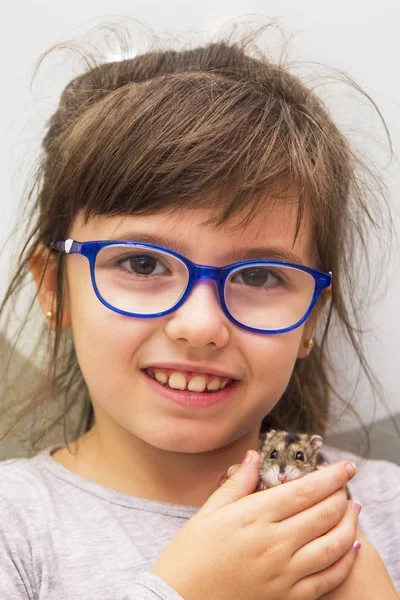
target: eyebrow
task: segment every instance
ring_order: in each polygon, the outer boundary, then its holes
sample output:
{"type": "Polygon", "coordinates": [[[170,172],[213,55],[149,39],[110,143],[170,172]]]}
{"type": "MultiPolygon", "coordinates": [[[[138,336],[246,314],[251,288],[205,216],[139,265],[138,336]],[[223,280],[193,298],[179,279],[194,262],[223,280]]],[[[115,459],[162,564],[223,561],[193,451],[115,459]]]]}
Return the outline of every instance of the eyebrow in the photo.
{"type": "MultiPolygon", "coordinates": [[[[275,247],[256,247],[252,248],[236,248],[229,252],[222,255],[221,259],[227,263],[237,262],[242,260],[259,259],[263,259],[280,260],[300,264],[305,264],[304,260],[289,250],[275,247]]],[[[124,232],[122,235],[114,236],[108,239],[115,241],[135,241],[139,242],[150,243],[171,249],[185,256],[188,254],[188,248],[183,244],[178,241],[167,236],[161,236],[154,233],[150,234],[130,232],[124,232]]]]}

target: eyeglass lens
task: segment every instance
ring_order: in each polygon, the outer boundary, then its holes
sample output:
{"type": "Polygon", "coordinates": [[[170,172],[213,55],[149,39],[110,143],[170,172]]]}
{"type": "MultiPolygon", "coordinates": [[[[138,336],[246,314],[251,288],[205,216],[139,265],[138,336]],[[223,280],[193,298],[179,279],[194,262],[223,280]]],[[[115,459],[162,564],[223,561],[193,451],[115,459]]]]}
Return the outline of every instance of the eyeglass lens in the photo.
{"type": "MultiPolygon", "coordinates": [[[[102,248],[96,257],[95,270],[95,278],[98,291],[105,301],[118,310],[130,313],[149,315],[165,311],[177,304],[185,292],[189,278],[189,273],[185,264],[177,258],[165,252],[126,245],[113,245],[102,248]]],[[[255,263],[251,265],[238,268],[229,275],[225,285],[225,302],[230,313],[238,321],[247,326],[262,329],[279,329],[289,327],[298,322],[306,313],[312,300],[315,286],[314,278],[304,271],[292,267],[260,264],[255,263]]]]}

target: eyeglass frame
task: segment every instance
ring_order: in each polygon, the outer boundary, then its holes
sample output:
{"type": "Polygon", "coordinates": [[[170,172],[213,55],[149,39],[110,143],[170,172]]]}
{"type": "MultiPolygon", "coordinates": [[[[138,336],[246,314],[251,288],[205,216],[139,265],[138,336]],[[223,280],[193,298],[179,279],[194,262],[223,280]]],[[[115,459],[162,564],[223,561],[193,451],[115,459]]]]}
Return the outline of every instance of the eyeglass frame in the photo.
{"type": "Polygon", "coordinates": [[[270,335],[286,333],[292,331],[300,326],[307,320],[323,290],[329,288],[332,283],[332,272],[328,273],[302,265],[285,261],[264,259],[239,261],[222,267],[214,267],[195,263],[183,255],[171,249],[150,243],[131,240],[103,240],[80,242],[70,239],[63,241],[56,241],[52,246],[54,250],[67,254],[81,254],[88,259],[90,266],[91,280],[94,291],[99,301],[112,311],[122,315],[137,318],[155,318],[168,315],[177,310],[184,304],[197,282],[202,279],[210,279],[216,282],[221,306],[225,315],[232,323],[245,330],[270,335]],[[120,309],[110,304],[101,296],[96,283],[95,266],[98,253],[104,248],[111,246],[128,246],[159,251],[168,254],[177,259],[185,265],[188,271],[188,281],[184,292],[176,304],[171,308],[161,312],[150,314],[131,313],[120,309]],[[294,324],[285,328],[269,330],[248,326],[236,320],[230,313],[225,301],[225,289],[226,281],[233,272],[242,268],[260,264],[265,265],[289,267],[302,271],[312,276],[315,282],[313,295],[309,306],[303,317],[294,324]]]}

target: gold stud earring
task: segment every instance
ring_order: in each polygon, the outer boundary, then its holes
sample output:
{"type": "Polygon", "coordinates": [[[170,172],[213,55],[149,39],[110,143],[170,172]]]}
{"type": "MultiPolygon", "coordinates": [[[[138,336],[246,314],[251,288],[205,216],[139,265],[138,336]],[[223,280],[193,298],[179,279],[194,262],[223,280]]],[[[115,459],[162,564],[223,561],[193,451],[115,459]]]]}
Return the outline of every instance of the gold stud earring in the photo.
{"type": "Polygon", "coordinates": [[[313,339],[309,339],[304,342],[304,347],[310,350],[314,347],[314,343],[313,339]]]}
{"type": "Polygon", "coordinates": [[[51,311],[47,311],[45,316],[47,316],[45,317],[49,320],[51,320],[53,316],[53,312],[51,311]]]}

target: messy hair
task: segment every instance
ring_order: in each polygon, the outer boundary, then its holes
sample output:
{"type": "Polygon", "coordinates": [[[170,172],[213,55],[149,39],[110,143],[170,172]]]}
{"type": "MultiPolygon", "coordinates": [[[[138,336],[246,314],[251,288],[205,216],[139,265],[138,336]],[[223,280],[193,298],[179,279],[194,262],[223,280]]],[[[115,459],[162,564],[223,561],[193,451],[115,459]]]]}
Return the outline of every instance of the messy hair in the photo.
{"type": "MultiPolygon", "coordinates": [[[[273,62],[259,50],[254,56],[247,41],[224,40],[193,48],[153,50],[128,59],[92,65],[65,87],[55,113],[48,122],[40,161],[27,204],[30,228],[18,260],[18,264],[0,309],[0,318],[22,293],[29,278],[29,261],[40,248],[51,249],[54,241],[66,239],[79,212],[86,222],[96,216],[150,215],[162,210],[176,212],[198,208],[213,208],[209,225],[216,227],[228,224],[235,215],[243,226],[277,203],[296,202],[298,232],[305,215],[311,220],[320,269],[333,272],[332,297],[324,316],[322,329],[310,356],[296,362],[289,384],[278,404],[262,421],[261,432],[271,427],[324,434],[328,423],[332,398],[339,398],[329,357],[328,336],[333,320],[340,325],[353,346],[362,369],[373,380],[363,352],[355,296],[354,259],[366,245],[367,231],[378,227],[386,204],[379,179],[362,163],[350,143],[335,124],[324,102],[282,62],[273,62]]],[[[43,421],[32,444],[44,443],[51,430],[61,424],[68,441],[89,430],[95,421],[89,395],[79,366],[69,330],[62,333],[61,324],[65,300],[65,256],[57,254],[56,326],[53,333],[43,324],[40,340],[46,349],[42,380],[28,395],[12,401],[20,410],[8,430],[7,435],[47,403],[59,399],[58,410],[44,427],[43,421]]]]}

